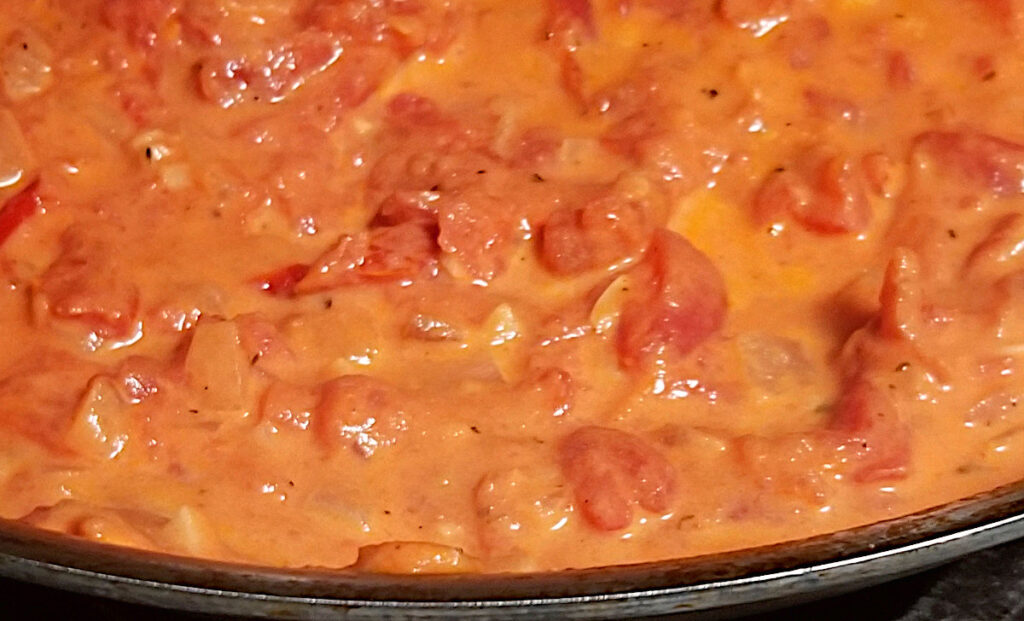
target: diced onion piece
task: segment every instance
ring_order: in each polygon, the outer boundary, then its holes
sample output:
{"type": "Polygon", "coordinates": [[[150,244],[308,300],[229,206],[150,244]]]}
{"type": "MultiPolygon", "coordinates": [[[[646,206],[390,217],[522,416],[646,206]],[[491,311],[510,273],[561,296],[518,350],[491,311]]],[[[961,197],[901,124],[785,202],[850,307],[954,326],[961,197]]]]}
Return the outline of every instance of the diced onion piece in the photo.
{"type": "Polygon", "coordinates": [[[562,143],[557,155],[559,162],[564,170],[571,173],[576,173],[600,169],[606,158],[605,152],[598,140],[590,138],[567,138],[562,143]]]}
{"type": "Polygon", "coordinates": [[[173,191],[185,189],[191,185],[191,177],[189,167],[185,164],[179,163],[177,164],[167,165],[160,170],[160,176],[163,183],[166,188],[173,191]]]}
{"type": "Polygon", "coordinates": [[[143,133],[135,137],[131,143],[131,147],[139,156],[144,164],[153,167],[165,187],[172,191],[185,189],[192,184],[191,169],[187,163],[182,162],[175,144],[174,137],[161,130],[151,130],[143,133]]]}
{"type": "Polygon", "coordinates": [[[395,15],[390,19],[388,25],[403,36],[410,43],[416,46],[420,46],[427,40],[428,34],[426,30],[427,26],[419,17],[395,15]]]}
{"type": "Polygon", "coordinates": [[[622,176],[618,179],[615,184],[617,192],[627,199],[635,201],[643,201],[656,194],[655,187],[649,178],[642,174],[638,173],[633,173],[622,176]]]}
{"type": "Polygon", "coordinates": [[[1008,458],[1013,459],[1010,456],[1019,454],[1024,447],[1024,428],[1016,427],[989,440],[985,445],[983,455],[984,462],[988,465],[994,465],[1001,464],[1005,467],[1008,458]]]}
{"type": "Polygon", "coordinates": [[[489,316],[486,324],[489,332],[492,336],[491,341],[492,346],[498,347],[510,342],[520,336],[520,328],[519,323],[510,305],[506,304],[501,304],[495,308],[489,316]]]}
{"type": "Polygon", "coordinates": [[[477,278],[469,271],[464,263],[455,255],[451,253],[443,253],[440,259],[440,263],[447,273],[458,281],[472,282],[477,278]]]}
{"type": "Polygon", "coordinates": [[[461,549],[437,544],[421,542],[389,542],[380,544],[360,547],[358,558],[353,567],[362,571],[381,574],[444,574],[473,572],[477,564],[474,559],[464,554],[461,549]]]}
{"type": "Polygon", "coordinates": [[[170,146],[171,139],[163,130],[153,130],[142,133],[133,139],[130,146],[146,161],[150,163],[154,163],[159,162],[171,156],[175,150],[170,146]]]}
{"type": "Polygon", "coordinates": [[[249,377],[248,372],[249,364],[240,340],[237,325],[229,320],[220,322],[200,323],[195,328],[185,363],[189,385],[198,397],[201,406],[218,410],[240,410],[247,404],[249,377]]]}
{"type": "Polygon", "coordinates": [[[182,506],[177,513],[163,528],[163,534],[167,539],[169,545],[191,556],[210,557],[223,554],[223,547],[208,520],[195,508],[188,506],[182,506]]]}
{"type": "Polygon", "coordinates": [[[619,276],[608,286],[595,303],[590,314],[590,323],[598,334],[610,333],[614,328],[621,313],[623,304],[629,297],[632,281],[631,275],[627,273],[619,276]]]}
{"type": "Polygon", "coordinates": [[[251,235],[270,235],[284,237],[290,237],[293,233],[294,225],[278,206],[269,202],[264,202],[249,210],[243,215],[246,232],[251,235]]]}
{"type": "Polygon", "coordinates": [[[806,379],[812,371],[811,365],[800,342],[776,335],[761,333],[742,334],[738,339],[741,354],[750,379],[759,386],[771,388],[786,380],[799,380],[806,379]]]}
{"type": "Polygon", "coordinates": [[[153,543],[141,532],[117,514],[111,513],[104,513],[85,517],[78,523],[74,530],[75,535],[89,539],[113,545],[117,545],[139,549],[153,549],[153,543]]]}
{"type": "Polygon", "coordinates": [[[489,341],[491,357],[502,378],[507,382],[513,382],[517,380],[521,371],[521,351],[516,345],[522,334],[522,327],[512,308],[507,304],[501,304],[495,308],[484,323],[484,334],[489,341]]]}
{"type": "Polygon", "coordinates": [[[498,116],[498,120],[492,146],[495,152],[506,158],[511,153],[514,141],[521,135],[521,114],[517,106],[510,102],[493,102],[491,106],[493,112],[498,116]]]}
{"type": "Polygon", "coordinates": [[[964,418],[965,426],[972,428],[980,428],[989,427],[1002,422],[1015,415],[1018,409],[1018,405],[1024,401],[1024,395],[1015,392],[1001,391],[989,395],[982,399],[969,409],[964,418]]]}
{"type": "Polygon", "coordinates": [[[6,109],[0,109],[0,189],[11,187],[24,180],[35,166],[34,158],[18,122],[10,111],[6,109]]]}
{"type": "Polygon", "coordinates": [[[75,413],[67,437],[68,445],[84,454],[106,459],[114,459],[122,453],[129,440],[131,424],[129,406],[121,398],[116,386],[111,380],[101,377],[97,377],[92,380],[75,413]]]}
{"type": "Polygon", "coordinates": [[[52,49],[38,34],[29,29],[20,29],[13,32],[7,39],[0,53],[0,71],[5,95],[13,102],[19,102],[40,94],[47,90],[53,83],[52,65],[54,57],[52,49]]]}

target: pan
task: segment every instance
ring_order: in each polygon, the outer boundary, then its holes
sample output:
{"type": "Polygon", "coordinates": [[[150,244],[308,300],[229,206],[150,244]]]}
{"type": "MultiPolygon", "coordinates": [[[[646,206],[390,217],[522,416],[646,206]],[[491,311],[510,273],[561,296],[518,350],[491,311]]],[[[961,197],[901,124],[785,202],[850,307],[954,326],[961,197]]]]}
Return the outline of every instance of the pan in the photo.
{"type": "Polygon", "coordinates": [[[352,618],[571,619],[601,619],[686,613],[696,618],[737,616],[831,596],[912,574],[1024,536],[1024,484],[1023,480],[986,493],[907,516],[823,536],[723,554],[644,564],[532,574],[442,576],[381,576],[345,570],[265,568],[158,554],[92,542],[40,530],[17,522],[0,520],[0,575],[65,590],[172,609],[284,619],[352,618]]]}

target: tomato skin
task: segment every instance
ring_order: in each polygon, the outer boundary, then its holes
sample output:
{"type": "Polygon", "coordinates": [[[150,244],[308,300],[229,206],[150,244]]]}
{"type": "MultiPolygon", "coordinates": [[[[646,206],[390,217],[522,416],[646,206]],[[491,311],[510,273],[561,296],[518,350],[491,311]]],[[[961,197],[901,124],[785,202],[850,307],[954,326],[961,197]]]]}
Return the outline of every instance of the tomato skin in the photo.
{"type": "Polygon", "coordinates": [[[933,164],[946,172],[956,174],[972,185],[990,191],[999,196],[1009,196],[1024,193],[1024,145],[987,134],[971,131],[931,131],[919,135],[914,141],[914,153],[920,165],[933,164]]]}
{"type": "Polygon", "coordinates": [[[895,256],[888,265],[880,294],[880,305],[877,328],[879,336],[895,339],[904,338],[912,341],[920,332],[923,323],[922,314],[922,295],[919,282],[920,267],[918,257],[908,249],[901,248],[896,251],[895,256]]]}
{"type": "Polygon", "coordinates": [[[17,194],[6,201],[0,211],[0,246],[4,243],[24,222],[41,211],[43,207],[42,199],[39,194],[39,180],[35,180],[17,194]]]}
{"type": "Polygon", "coordinates": [[[676,474],[672,464],[653,447],[638,436],[618,430],[594,426],[579,428],[565,438],[559,446],[560,462],[563,473],[573,487],[578,508],[589,525],[601,531],[614,531],[627,527],[633,519],[633,504],[652,512],[668,511],[677,494],[676,474]]]}
{"type": "Polygon", "coordinates": [[[651,356],[659,354],[667,347],[685,356],[723,326],[727,308],[726,287],[721,274],[709,258],[679,235],[663,228],[654,233],[646,255],[634,271],[639,291],[623,305],[616,343],[620,365],[624,368],[636,368],[651,356]]]}

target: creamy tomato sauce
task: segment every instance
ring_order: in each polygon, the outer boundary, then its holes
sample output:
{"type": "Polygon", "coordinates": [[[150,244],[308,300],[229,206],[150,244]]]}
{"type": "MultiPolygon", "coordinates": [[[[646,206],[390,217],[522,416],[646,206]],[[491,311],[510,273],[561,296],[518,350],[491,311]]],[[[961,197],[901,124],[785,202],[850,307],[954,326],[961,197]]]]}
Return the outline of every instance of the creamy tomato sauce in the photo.
{"type": "Polygon", "coordinates": [[[179,554],[276,566],[354,567],[375,572],[530,571],[671,559],[796,539],[889,518],[993,488],[1024,477],[1024,167],[1024,5],[1009,0],[13,0],[0,4],[0,303],[0,516],[99,541],[179,554]]]}

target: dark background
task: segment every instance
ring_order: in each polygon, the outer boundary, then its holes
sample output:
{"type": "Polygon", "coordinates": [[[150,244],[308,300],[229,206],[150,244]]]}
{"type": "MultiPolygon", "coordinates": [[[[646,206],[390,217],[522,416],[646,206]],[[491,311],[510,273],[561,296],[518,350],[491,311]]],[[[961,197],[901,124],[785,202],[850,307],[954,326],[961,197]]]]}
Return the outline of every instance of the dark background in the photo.
{"type": "MultiPolygon", "coordinates": [[[[838,597],[762,615],[756,618],[772,621],[799,619],[820,619],[832,621],[983,621],[1024,618],[1024,540],[972,555],[953,564],[894,582],[838,597]]],[[[67,593],[12,581],[0,580],[0,619],[73,619],[77,621],[110,621],[142,619],[156,621],[210,621],[212,616],[167,611],[67,593]]]]}

